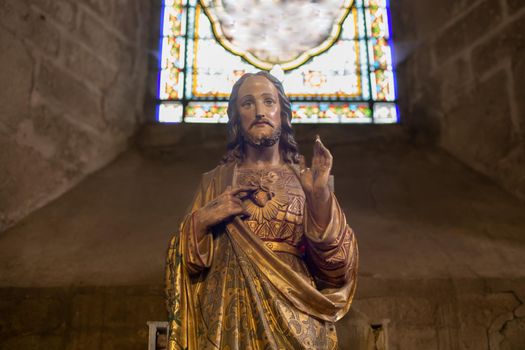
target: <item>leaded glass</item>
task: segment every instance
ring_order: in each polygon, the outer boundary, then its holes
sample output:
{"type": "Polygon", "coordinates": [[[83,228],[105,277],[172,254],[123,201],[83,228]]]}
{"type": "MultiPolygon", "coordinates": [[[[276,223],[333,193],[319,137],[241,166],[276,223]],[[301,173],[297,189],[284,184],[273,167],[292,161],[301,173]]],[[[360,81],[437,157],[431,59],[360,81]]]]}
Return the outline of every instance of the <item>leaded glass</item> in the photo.
{"type": "Polygon", "coordinates": [[[173,123],[177,123],[182,121],[183,117],[183,108],[182,103],[178,102],[164,102],[159,105],[158,109],[159,121],[160,122],[173,123]]]}
{"type": "MultiPolygon", "coordinates": [[[[162,122],[227,122],[226,105],[233,83],[246,72],[256,72],[262,67],[277,72],[293,104],[293,123],[386,123],[397,122],[395,84],[390,37],[388,4],[386,0],[356,0],[354,4],[349,0],[297,0],[294,8],[284,2],[261,2],[265,7],[266,14],[293,13],[293,18],[303,15],[305,23],[278,21],[280,30],[272,29],[276,37],[264,37],[265,31],[258,27],[256,16],[235,17],[247,0],[204,0],[199,1],[165,0],[163,4],[159,92],[158,120],[162,122]],[[314,11],[320,18],[313,17],[308,11],[314,11]],[[295,33],[288,38],[283,33],[295,33]]],[[[255,8],[248,12],[258,13],[255,8]]]]}
{"type": "Polygon", "coordinates": [[[393,123],[397,122],[397,106],[393,103],[374,103],[374,123],[393,123]]]}
{"type": "Polygon", "coordinates": [[[371,123],[371,115],[372,113],[368,104],[362,103],[323,103],[308,102],[304,103],[292,103],[293,122],[296,123],[371,123]]]}
{"type": "Polygon", "coordinates": [[[394,79],[393,72],[388,70],[376,70],[371,73],[372,96],[375,101],[395,101],[394,83],[394,79]]]}
{"type": "Polygon", "coordinates": [[[228,121],[227,112],[227,102],[221,102],[217,103],[213,102],[202,102],[191,102],[187,105],[185,119],[187,122],[204,123],[224,123],[228,121]]]}
{"type": "Polygon", "coordinates": [[[381,38],[379,37],[389,38],[388,18],[386,8],[382,7],[370,7],[366,9],[366,19],[368,30],[368,35],[372,37],[381,38]]]}

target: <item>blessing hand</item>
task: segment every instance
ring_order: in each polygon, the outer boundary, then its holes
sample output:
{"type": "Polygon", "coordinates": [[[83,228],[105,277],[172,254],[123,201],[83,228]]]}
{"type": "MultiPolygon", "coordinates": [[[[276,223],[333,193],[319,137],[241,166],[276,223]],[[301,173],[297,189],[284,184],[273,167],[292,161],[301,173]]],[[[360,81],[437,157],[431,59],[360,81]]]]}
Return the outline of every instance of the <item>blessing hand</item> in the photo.
{"type": "Polygon", "coordinates": [[[304,156],[300,160],[300,181],[306,196],[307,203],[316,223],[323,228],[327,226],[330,219],[330,190],[328,184],[329,177],[333,162],[333,158],[330,152],[324,145],[317,134],[314,144],[312,163],[311,168],[306,167],[304,156]]]}

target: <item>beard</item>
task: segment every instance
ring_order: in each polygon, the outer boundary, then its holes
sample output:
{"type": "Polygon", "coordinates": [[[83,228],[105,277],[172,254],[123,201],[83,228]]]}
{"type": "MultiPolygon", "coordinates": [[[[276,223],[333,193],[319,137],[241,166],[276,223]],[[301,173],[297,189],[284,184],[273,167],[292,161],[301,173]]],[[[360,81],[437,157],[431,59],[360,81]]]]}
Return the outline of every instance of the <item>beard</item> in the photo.
{"type": "Polygon", "coordinates": [[[281,127],[273,129],[271,134],[269,135],[256,136],[252,135],[249,131],[245,131],[242,127],[241,130],[241,134],[244,141],[246,143],[257,149],[269,147],[273,146],[279,141],[281,134],[281,127]]]}

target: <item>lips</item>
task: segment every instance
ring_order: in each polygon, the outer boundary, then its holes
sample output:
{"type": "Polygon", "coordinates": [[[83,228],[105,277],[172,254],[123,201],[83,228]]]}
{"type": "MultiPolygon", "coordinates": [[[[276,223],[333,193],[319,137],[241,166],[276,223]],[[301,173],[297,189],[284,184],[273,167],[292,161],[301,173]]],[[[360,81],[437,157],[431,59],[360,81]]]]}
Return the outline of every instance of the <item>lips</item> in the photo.
{"type": "Polygon", "coordinates": [[[260,125],[268,125],[273,128],[273,126],[270,122],[266,121],[257,121],[253,123],[252,123],[251,127],[254,127],[260,125]]]}

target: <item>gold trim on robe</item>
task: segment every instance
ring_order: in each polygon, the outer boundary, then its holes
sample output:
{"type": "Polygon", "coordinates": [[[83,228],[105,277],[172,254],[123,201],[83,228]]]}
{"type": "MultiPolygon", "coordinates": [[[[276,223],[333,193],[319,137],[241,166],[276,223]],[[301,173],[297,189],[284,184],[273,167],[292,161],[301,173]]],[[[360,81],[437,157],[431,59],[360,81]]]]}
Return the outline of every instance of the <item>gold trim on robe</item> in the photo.
{"type": "Polygon", "coordinates": [[[220,166],[203,176],[202,182],[188,215],[183,220],[178,234],[174,235],[169,247],[166,270],[166,288],[169,325],[168,350],[243,349],[251,350],[262,349],[337,349],[337,339],[333,323],[343,317],[349,310],[356,287],[358,256],[356,239],[333,195],[331,207],[332,220],[327,228],[321,230],[305,209],[304,228],[306,247],[304,257],[269,249],[265,241],[252,232],[243,220],[239,217],[216,227],[199,242],[195,239],[193,212],[215,198],[233,183],[234,163],[220,166]]]}

